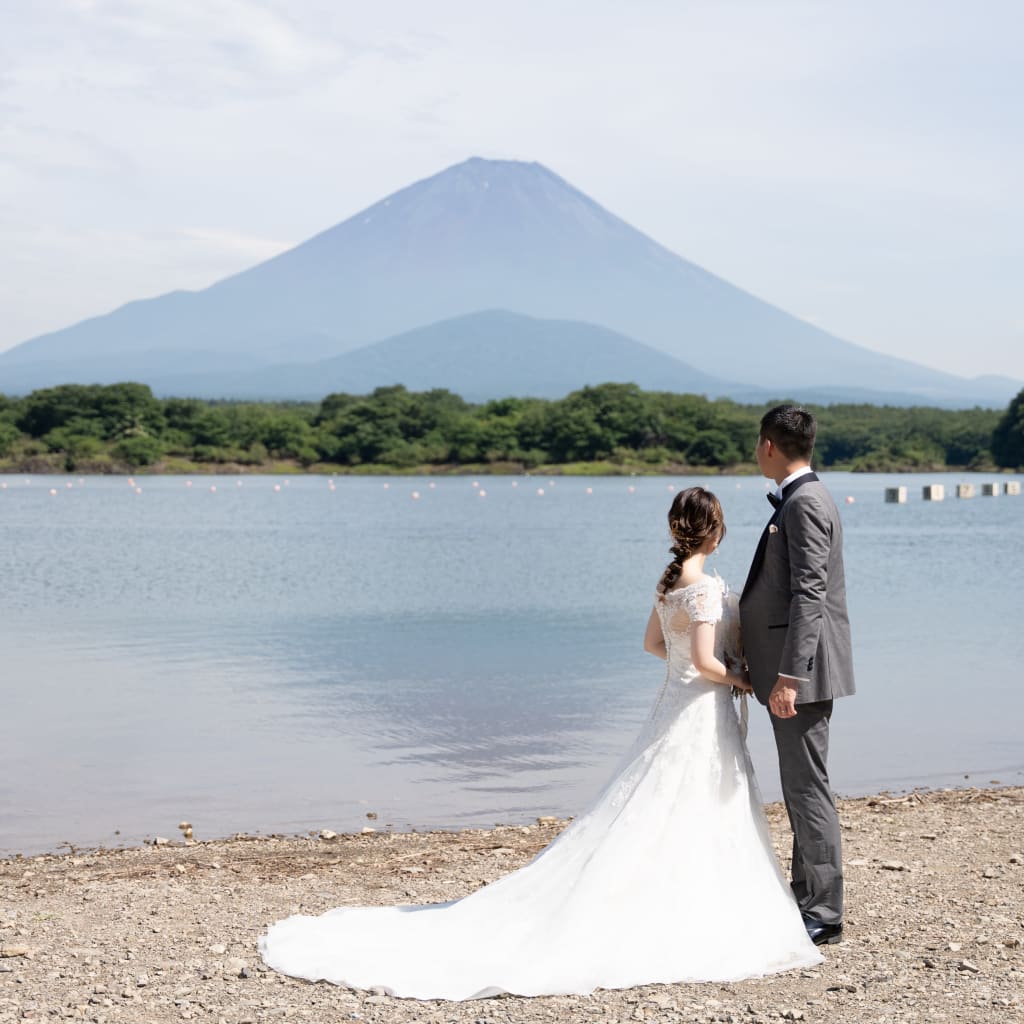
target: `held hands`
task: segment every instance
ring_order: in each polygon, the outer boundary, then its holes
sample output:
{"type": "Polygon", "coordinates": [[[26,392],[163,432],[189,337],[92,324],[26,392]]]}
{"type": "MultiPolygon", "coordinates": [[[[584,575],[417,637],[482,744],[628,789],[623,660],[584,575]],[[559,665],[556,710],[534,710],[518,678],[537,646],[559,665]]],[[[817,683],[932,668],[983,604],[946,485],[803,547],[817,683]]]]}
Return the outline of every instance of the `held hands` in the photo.
{"type": "Polygon", "coordinates": [[[797,686],[794,680],[780,676],[769,695],[768,702],[769,712],[780,719],[785,719],[793,717],[797,714],[796,706],[797,686]]]}

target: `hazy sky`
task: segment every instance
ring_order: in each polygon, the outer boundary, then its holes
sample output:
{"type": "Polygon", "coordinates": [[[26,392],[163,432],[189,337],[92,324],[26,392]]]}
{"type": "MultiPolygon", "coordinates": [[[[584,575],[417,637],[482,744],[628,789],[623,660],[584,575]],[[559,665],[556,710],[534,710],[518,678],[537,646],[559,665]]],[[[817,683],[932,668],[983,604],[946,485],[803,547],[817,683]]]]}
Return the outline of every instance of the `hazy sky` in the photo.
{"type": "Polygon", "coordinates": [[[473,155],[539,161],[665,246],[753,293],[848,340],[961,374],[998,373],[1024,379],[1024,61],[1024,5],[1017,0],[793,0],[516,0],[374,0],[0,0],[0,349],[133,300],[180,288],[200,288],[302,241],[405,185],[473,155]]]}

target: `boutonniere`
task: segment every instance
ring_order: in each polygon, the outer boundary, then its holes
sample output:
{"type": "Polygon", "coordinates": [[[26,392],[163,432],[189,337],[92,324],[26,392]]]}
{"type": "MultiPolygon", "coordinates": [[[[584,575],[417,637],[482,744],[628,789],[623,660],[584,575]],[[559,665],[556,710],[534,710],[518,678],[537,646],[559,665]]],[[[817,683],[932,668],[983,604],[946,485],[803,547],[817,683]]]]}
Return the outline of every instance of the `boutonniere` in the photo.
{"type": "Polygon", "coordinates": [[[769,524],[769,534],[774,534],[778,533],[778,527],[774,524],[769,524]]]}

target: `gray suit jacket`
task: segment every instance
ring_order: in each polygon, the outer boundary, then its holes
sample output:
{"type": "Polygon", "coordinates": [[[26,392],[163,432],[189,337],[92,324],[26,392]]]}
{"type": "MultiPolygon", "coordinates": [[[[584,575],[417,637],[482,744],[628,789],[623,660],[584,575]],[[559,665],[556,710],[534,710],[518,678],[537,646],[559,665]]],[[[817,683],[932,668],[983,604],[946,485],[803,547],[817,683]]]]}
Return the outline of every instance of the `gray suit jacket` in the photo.
{"type": "Polygon", "coordinates": [[[764,705],[779,673],[809,680],[799,683],[797,703],[819,702],[855,693],[850,625],[848,620],[842,547],[842,527],[836,503],[814,473],[799,477],[784,490],[782,501],[762,534],[740,601],[743,644],[756,697],[764,705]]]}

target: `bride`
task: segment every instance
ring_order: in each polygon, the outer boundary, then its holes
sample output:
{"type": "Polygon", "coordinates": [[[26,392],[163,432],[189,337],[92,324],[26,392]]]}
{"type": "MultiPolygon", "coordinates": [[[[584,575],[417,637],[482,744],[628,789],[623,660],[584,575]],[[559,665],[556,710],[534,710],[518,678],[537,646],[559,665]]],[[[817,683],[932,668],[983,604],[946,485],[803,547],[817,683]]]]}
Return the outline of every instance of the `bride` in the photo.
{"type": "Polygon", "coordinates": [[[462,1000],[510,993],[525,996],[589,993],[597,988],[623,988],[652,983],[730,981],[817,964],[823,959],[811,941],[773,853],[767,824],[730,690],[751,688],[726,651],[738,656],[738,611],[722,580],[704,573],[704,561],[726,534],[721,507],[713,493],[697,486],[677,493],[669,512],[673,559],[659,583],[644,648],[667,661],[666,680],[649,718],[621,768],[592,806],[526,866],[457,901],[434,905],[338,908],[317,917],[296,915],[274,924],[258,943],[267,966],[289,975],[363,989],[377,987],[402,998],[462,1000]]]}

